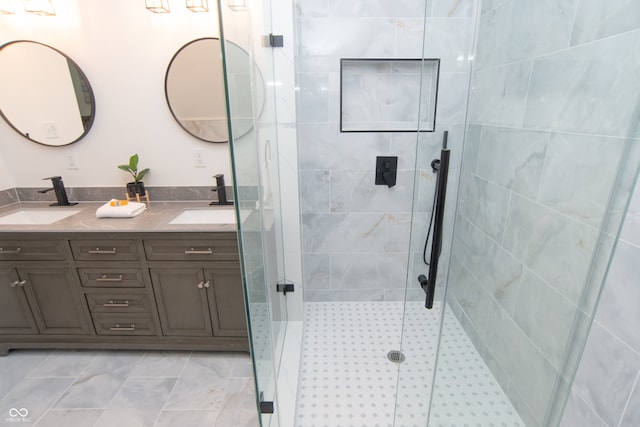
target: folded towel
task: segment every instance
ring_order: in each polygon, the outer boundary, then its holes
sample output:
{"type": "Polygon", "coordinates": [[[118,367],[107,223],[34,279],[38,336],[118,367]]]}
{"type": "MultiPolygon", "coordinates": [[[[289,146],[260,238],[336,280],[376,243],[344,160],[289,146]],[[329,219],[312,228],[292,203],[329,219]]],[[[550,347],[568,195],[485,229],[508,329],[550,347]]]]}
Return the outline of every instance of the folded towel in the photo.
{"type": "Polygon", "coordinates": [[[146,204],[138,202],[129,202],[128,204],[120,206],[111,206],[110,203],[112,202],[108,202],[96,210],[96,217],[101,218],[131,218],[136,216],[140,214],[146,210],[146,204]]]}

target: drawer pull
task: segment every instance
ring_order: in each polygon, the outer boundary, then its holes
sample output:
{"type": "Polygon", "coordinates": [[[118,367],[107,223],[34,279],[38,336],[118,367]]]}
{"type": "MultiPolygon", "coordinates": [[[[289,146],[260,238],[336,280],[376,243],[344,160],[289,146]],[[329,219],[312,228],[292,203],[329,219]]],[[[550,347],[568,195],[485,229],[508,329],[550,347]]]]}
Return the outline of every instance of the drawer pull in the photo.
{"type": "Polygon", "coordinates": [[[207,248],[206,250],[196,250],[193,248],[188,249],[190,250],[185,250],[184,253],[188,255],[204,255],[213,254],[213,252],[211,248],[207,248]]]}
{"type": "Polygon", "coordinates": [[[117,302],[111,300],[107,303],[105,303],[104,302],[103,307],[129,307],[129,301],[117,302]]]}
{"type": "Polygon", "coordinates": [[[123,275],[115,276],[117,277],[108,277],[107,275],[103,275],[100,277],[95,279],[96,282],[122,282],[123,280],[123,275]]]}
{"type": "Polygon", "coordinates": [[[2,248],[0,248],[0,255],[5,254],[19,254],[21,250],[21,248],[19,247],[13,250],[10,250],[2,248]]]}
{"type": "Polygon", "coordinates": [[[96,250],[89,250],[88,253],[91,254],[116,254],[116,248],[114,248],[110,250],[102,250],[99,248],[94,249],[96,250]]]}
{"type": "Polygon", "coordinates": [[[116,324],[115,326],[110,328],[111,331],[135,331],[135,324],[130,324],[130,326],[122,326],[121,328],[120,324],[116,324]]]}

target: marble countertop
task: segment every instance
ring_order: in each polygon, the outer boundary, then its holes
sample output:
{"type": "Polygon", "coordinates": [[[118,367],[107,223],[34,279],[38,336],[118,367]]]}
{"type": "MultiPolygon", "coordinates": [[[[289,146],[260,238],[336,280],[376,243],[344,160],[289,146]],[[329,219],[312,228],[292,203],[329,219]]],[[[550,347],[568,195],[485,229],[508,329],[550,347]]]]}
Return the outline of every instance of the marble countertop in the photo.
{"type": "Polygon", "coordinates": [[[24,209],[63,209],[80,210],[80,212],[51,224],[41,225],[8,225],[0,224],[0,232],[221,232],[236,231],[236,224],[170,224],[169,222],[186,209],[221,209],[225,210],[234,209],[234,206],[210,206],[208,201],[177,201],[175,202],[151,202],[146,211],[134,218],[97,218],[95,214],[98,207],[102,206],[106,202],[80,202],[76,205],[67,207],[51,207],[48,202],[22,202],[9,205],[0,208],[0,217],[24,209]]]}

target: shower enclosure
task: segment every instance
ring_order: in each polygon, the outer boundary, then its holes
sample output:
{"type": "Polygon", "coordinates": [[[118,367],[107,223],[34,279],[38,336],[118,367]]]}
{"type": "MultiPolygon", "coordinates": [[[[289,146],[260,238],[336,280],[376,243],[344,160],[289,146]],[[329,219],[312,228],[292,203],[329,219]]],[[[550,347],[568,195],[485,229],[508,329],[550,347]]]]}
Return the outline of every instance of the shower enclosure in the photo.
{"type": "Polygon", "coordinates": [[[253,102],[254,133],[232,142],[235,184],[258,400],[263,425],[302,426],[380,425],[407,426],[500,425],[539,426],[572,425],[563,415],[638,170],[640,21],[612,6],[589,1],[459,0],[411,0],[396,2],[294,0],[288,13],[274,13],[271,1],[263,0],[238,13],[221,4],[221,26],[225,40],[244,38],[254,64],[248,75],[252,85],[227,86],[230,102],[253,102]],[[429,275],[425,245],[433,211],[436,180],[431,161],[439,158],[445,130],[451,155],[433,309],[425,309],[425,294],[417,277],[429,275]],[[293,319],[304,303],[304,331],[295,406],[284,401],[278,382],[283,373],[282,357],[297,349],[282,350],[293,319]],[[378,157],[397,158],[396,185],[374,185],[378,157]],[[281,88],[295,78],[295,110],[292,119],[282,119],[281,88]],[[292,31],[283,41],[293,54],[293,67],[278,59],[273,33],[292,31]],[[292,181],[283,178],[281,161],[298,170],[294,181],[300,192],[281,189],[292,181]],[[293,281],[295,298],[277,291],[293,281]],[[265,89],[264,106],[255,93],[262,80],[265,89]],[[285,230],[299,222],[299,233],[285,230]]]}

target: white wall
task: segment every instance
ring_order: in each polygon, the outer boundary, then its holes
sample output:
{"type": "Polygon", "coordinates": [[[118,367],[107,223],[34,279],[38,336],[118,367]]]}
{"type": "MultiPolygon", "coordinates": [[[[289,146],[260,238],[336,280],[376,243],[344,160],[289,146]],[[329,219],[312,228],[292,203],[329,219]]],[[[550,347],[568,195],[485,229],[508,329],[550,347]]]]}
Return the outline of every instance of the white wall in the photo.
{"type": "Polygon", "coordinates": [[[4,156],[0,155],[0,190],[7,189],[15,187],[12,178],[9,176],[6,162],[4,160],[4,156]]]}
{"type": "Polygon", "coordinates": [[[209,13],[194,13],[187,10],[182,0],[170,0],[171,14],[154,14],[144,8],[144,1],[118,0],[68,0],[54,2],[57,16],[43,17],[25,13],[18,7],[16,15],[0,15],[0,44],[19,39],[41,42],[60,50],[72,58],[88,77],[96,97],[96,117],[92,128],[85,138],[74,144],[63,147],[48,147],[30,142],[19,135],[4,122],[0,120],[0,155],[6,164],[7,178],[0,172],[0,190],[14,187],[39,187],[43,185],[42,178],[62,174],[67,187],[116,186],[128,183],[128,176],[115,166],[127,162],[130,155],[137,152],[140,156],[140,166],[152,168],[145,180],[146,186],[189,186],[213,184],[212,174],[223,173],[231,181],[228,145],[203,142],[186,133],[174,120],[166,104],[164,93],[164,75],[170,59],[181,46],[196,38],[219,36],[216,6],[211,1],[209,13]],[[194,168],[193,150],[203,150],[206,168],[194,168]],[[66,153],[76,154],[79,170],[67,170],[65,159],[66,153]]]}

